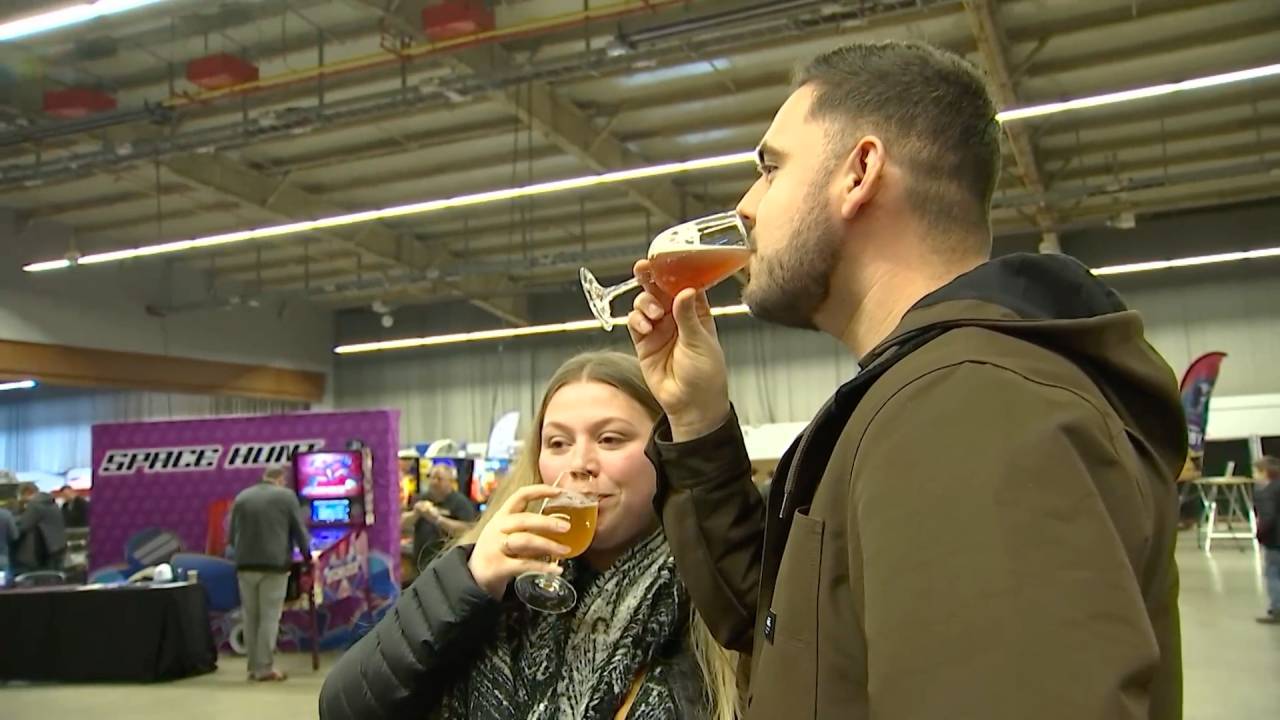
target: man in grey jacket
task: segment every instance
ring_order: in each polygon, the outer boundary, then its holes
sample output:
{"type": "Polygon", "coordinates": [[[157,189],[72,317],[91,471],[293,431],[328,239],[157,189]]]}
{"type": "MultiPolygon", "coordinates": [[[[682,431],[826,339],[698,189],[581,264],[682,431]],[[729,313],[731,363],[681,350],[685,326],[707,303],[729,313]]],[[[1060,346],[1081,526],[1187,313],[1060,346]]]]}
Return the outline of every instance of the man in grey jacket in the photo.
{"type": "Polygon", "coordinates": [[[36,484],[27,482],[19,486],[19,496],[23,504],[23,510],[16,520],[20,537],[12,559],[15,575],[38,570],[62,570],[67,546],[65,524],[61,513],[52,495],[38,491],[36,484]]]}
{"type": "Polygon", "coordinates": [[[285,487],[288,472],[280,466],[265,470],[262,481],[238,493],[232,509],[229,535],[235,558],[242,607],[245,644],[248,650],[249,679],[259,681],[283,681],[287,675],[274,669],[273,656],[286,594],[292,549],[295,545],[305,558],[310,558],[310,537],[300,517],[299,504],[296,495],[285,487]]]}

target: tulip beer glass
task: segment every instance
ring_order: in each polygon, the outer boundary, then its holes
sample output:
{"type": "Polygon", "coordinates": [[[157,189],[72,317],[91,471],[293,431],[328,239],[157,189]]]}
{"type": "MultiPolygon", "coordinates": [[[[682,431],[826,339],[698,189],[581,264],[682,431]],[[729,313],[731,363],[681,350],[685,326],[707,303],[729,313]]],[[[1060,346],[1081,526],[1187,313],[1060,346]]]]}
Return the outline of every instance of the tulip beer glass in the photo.
{"type": "MultiPolygon", "coordinates": [[[[746,266],[751,254],[746,231],[741,218],[736,212],[728,211],[686,222],[664,230],[652,241],[648,253],[654,283],[672,296],[687,288],[704,290],[721,282],[746,266]]],[[[586,267],[580,269],[580,280],[590,308],[604,330],[611,331],[614,325],[610,305],[613,299],[639,287],[639,282],[634,278],[608,288],[603,287],[586,267]]]]}
{"type": "MultiPolygon", "coordinates": [[[[562,519],[570,523],[570,527],[565,533],[547,533],[544,537],[571,548],[563,559],[578,557],[588,549],[594,537],[598,513],[598,497],[592,493],[565,489],[559,496],[545,500],[540,514],[562,519]]],[[[572,586],[564,579],[547,573],[529,572],[521,575],[516,579],[514,587],[519,598],[531,608],[550,613],[564,613],[576,604],[577,595],[572,586]]],[[[567,474],[583,482],[591,482],[592,478],[586,474],[567,471],[556,480],[556,487],[567,474]]]]}

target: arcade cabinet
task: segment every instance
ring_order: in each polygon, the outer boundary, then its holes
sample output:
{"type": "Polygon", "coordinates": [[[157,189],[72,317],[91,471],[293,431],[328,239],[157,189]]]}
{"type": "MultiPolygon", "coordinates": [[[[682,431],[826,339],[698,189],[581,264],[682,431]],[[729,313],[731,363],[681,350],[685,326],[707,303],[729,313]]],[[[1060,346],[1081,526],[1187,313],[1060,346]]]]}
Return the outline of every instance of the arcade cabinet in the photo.
{"type": "Polygon", "coordinates": [[[419,456],[412,450],[401,450],[398,456],[400,483],[400,509],[407,509],[411,507],[414,500],[418,494],[421,481],[420,475],[421,469],[419,456]]]}
{"type": "Polygon", "coordinates": [[[343,451],[300,453],[293,458],[295,486],[311,536],[311,551],[313,562],[300,580],[301,589],[309,596],[313,668],[318,668],[319,633],[317,619],[317,606],[324,606],[327,618],[345,607],[344,612],[350,612],[362,602],[365,609],[373,607],[369,589],[368,527],[374,523],[372,461],[368,449],[343,451]]]}
{"type": "Polygon", "coordinates": [[[495,458],[491,457],[485,459],[480,469],[473,474],[471,483],[466,493],[482,512],[486,508],[490,497],[499,485],[510,472],[511,460],[504,458],[495,458]]]}
{"type": "Polygon", "coordinates": [[[294,473],[297,493],[303,506],[312,541],[312,552],[323,552],[345,538],[373,524],[373,493],[371,459],[368,450],[300,453],[294,456],[294,473]]]}

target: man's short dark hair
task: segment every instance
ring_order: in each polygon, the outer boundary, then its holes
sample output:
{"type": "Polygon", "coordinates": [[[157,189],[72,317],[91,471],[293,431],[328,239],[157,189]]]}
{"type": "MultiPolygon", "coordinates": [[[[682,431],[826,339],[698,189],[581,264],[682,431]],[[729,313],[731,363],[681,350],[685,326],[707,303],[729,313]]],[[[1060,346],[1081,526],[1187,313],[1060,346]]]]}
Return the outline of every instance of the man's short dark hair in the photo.
{"type": "Polygon", "coordinates": [[[35,494],[39,492],[39,488],[35,483],[27,481],[19,483],[18,490],[18,497],[24,497],[31,494],[35,494]]]}
{"type": "Polygon", "coordinates": [[[819,55],[797,72],[794,87],[813,86],[816,92],[809,115],[838,122],[851,132],[828,138],[842,160],[850,133],[876,134],[884,141],[891,157],[908,170],[908,195],[923,221],[942,231],[989,229],[989,206],[1000,174],[1000,128],[995,118],[997,110],[982,73],[958,55],[919,42],[885,41],[850,44],[819,55]]]}

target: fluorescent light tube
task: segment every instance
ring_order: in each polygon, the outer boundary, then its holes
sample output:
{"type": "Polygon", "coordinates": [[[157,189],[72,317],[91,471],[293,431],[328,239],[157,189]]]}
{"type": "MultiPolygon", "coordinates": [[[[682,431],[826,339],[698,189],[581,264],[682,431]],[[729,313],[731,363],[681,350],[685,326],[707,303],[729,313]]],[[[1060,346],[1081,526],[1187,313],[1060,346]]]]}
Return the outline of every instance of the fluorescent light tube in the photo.
{"type": "MultiPolygon", "coordinates": [[[[343,345],[335,348],[336,354],[354,354],[388,350],[424,347],[530,336],[599,329],[599,323],[593,319],[519,328],[499,329],[343,345]]],[[[1098,276],[1104,276],[1232,262],[1254,259],[1280,257],[1280,247],[1275,247],[1174,259],[1150,261],[1092,268],[1091,272],[1098,276]]],[[[712,315],[717,317],[750,314],[747,305],[739,304],[712,308],[712,315]]],[[[613,318],[615,324],[623,325],[627,320],[623,318],[613,318]]]]}
{"type": "Polygon", "coordinates": [[[124,12],[166,0],[98,0],[94,2],[78,4],[7,22],[0,24],[0,41],[14,40],[74,25],[105,16],[124,12]]]}
{"type": "Polygon", "coordinates": [[[29,272],[39,272],[66,268],[76,264],[98,264],[281,236],[411,215],[416,215],[513,199],[534,196],[745,163],[755,163],[755,152],[741,152],[686,161],[674,162],[533,184],[505,189],[488,191],[309,220],[237,231],[140,247],[84,255],[74,262],[63,260],[42,261],[26,265],[23,269],[29,272]]]}
{"type": "MultiPolygon", "coordinates": [[[[354,354],[388,350],[415,348],[522,337],[594,330],[602,333],[599,321],[591,319],[515,328],[495,329],[411,338],[351,344],[335,347],[334,352],[338,354],[354,354]]],[[[739,304],[712,308],[712,315],[717,317],[748,314],[747,305],[739,304]]],[[[626,317],[612,319],[616,325],[625,325],[626,317]]]]}
{"type": "Polygon", "coordinates": [[[33,380],[23,380],[21,381],[0,383],[0,391],[32,389],[37,387],[38,383],[33,380]]]}
{"type": "Polygon", "coordinates": [[[1159,96],[1184,91],[1217,86],[1280,74],[1280,63],[1177,82],[1167,83],[1129,90],[1058,102],[1030,106],[1002,111],[996,115],[997,122],[1005,122],[1106,105],[1159,96]]]}
{"type": "Polygon", "coordinates": [[[1091,269],[1095,275],[1104,276],[1204,265],[1272,257],[1280,257],[1280,246],[1253,250],[1223,253],[1175,259],[1150,261],[1107,266],[1091,269]]]}

